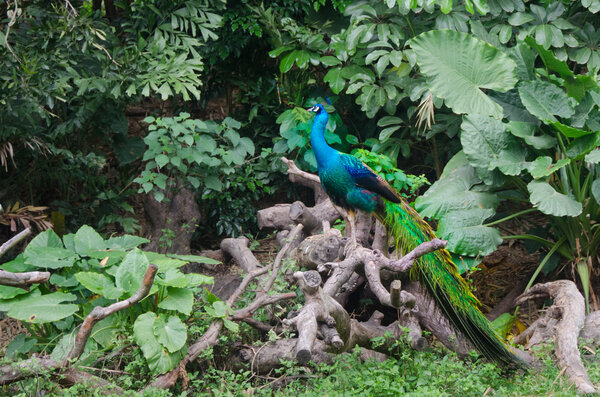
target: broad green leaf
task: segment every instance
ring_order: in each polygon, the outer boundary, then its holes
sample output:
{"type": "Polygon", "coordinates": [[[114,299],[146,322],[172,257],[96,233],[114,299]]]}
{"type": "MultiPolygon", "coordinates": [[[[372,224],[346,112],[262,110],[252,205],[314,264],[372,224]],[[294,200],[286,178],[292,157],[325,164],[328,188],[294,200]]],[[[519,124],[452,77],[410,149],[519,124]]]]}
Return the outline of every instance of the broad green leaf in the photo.
{"type": "Polygon", "coordinates": [[[289,71],[293,66],[296,60],[297,55],[297,51],[292,51],[286,55],[282,58],[279,66],[281,73],[285,73],[289,71]]]}
{"type": "Polygon", "coordinates": [[[184,346],[187,339],[187,326],[175,315],[171,315],[165,323],[164,318],[165,317],[159,316],[154,320],[153,329],[154,334],[157,338],[158,342],[171,353],[173,353],[179,350],[184,346]]]}
{"type": "Polygon", "coordinates": [[[532,115],[547,123],[556,122],[557,120],[554,116],[569,118],[574,114],[574,110],[570,102],[566,93],[551,83],[539,80],[534,80],[520,83],[518,89],[521,100],[523,104],[532,115]]]}
{"type": "Polygon", "coordinates": [[[187,287],[187,277],[178,269],[173,268],[169,268],[164,274],[159,274],[155,281],[157,284],[162,285],[176,287],[187,287]]]}
{"type": "Polygon", "coordinates": [[[106,242],[107,248],[111,250],[127,250],[138,247],[139,245],[148,243],[150,240],[142,237],[131,235],[122,235],[124,236],[113,237],[109,238],[106,242]]]}
{"type": "Polygon", "coordinates": [[[103,347],[107,348],[111,347],[115,345],[117,341],[117,335],[121,329],[120,324],[118,318],[116,314],[112,314],[107,317],[97,322],[94,326],[92,331],[91,336],[95,341],[103,347]]]}
{"type": "Polygon", "coordinates": [[[527,187],[530,193],[530,200],[534,206],[538,208],[542,212],[549,215],[560,216],[568,216],[575,217],[582,213],[582,204],[570,196],[557,192],[551,185],[546,182],[534,180],[529,183],[527,187]]]}
{"type": "Polygon", "coordinates": [[[25,249],[24,254],[25,262],[30,265],[40,268],[44,268],[55,269],[72,266],[79,257],[71,251],[63,248],[51,247],[31,247],[29,246],[25,249]]]}
{"type": "Polygon", "coordinates": [[[222,188],[222,183],[218,177],[214,175],[208,175],[204,181],[206,187],[213,190],[221,192],[222,188]]]}
{"type": "Polygon", "coordinates": [[[512,133],[515,136],[521,138],[529,145],[536,149],[547,149],[557,146],[557,139],[549,135],[534,136],[536,127],[534,124],[518,121],[510,121],[507,125],[508,131],[512,133]]]}
{"type": "Polygon", "coordinates": [[[205,256],[191,255],[190,255],[169,254],[169,258],[170,257],[184,261],[195,263],[199,263],[212,264],[216,265],[222,263],[219,261],[205,256]]]}
{"type": "Polygon", "coordinates": [[[28,291],[22,288],[14,287],[10,286],[0,285],[0,299],[10,299],[15,297],[15,296],[27,294],[29,292],[28,291]]]}
{"type": "Polygon", "coordinates": [[[179,351],[174,353],[170,353],[162,347],[154,333],[154,323],[156,316],[153,312],[147,312],[137,317],[133,326],[135,342],[139,345],[151,371],[155,374],[160,374],[165,373],[174,368],[179,363],[183,356],[183,352],[179,351]]]}
{"type": "Polygon", "coordinates": [[[558,129],[564,136],[571,138],[578,138],[583,136],[593,134],[598,132],[582,130],[577,128],[571,127],[556,121],[557,122],[552,122],[552,125],[558,129]]]}
{"type": "Polygon", "coordinates": [[[515,139],[511,134],[506,131],[506,127],[502,122],[491,117],[480,115],[463,116],[463,121],[461,125],[461,133],[460,138],[464,154],[476,170],[480,178],[488,185],[496,185],[502,182],[502,175],[500,174],[491,167],[491,163],[494,159],[498,159],[503,151],[512,148],[516,151],[517,144],[515,139]]]}
{"type": "Polygon", "coordinates": [[[342,69],[339,67],[328,70],[330,71],[323,77],[323,82],[328,82],[334,94],[339,94],[345,86],[346,81],[342,75],[342,69]]]}
{"type": "Polygon", "coordinates": [[[598,204],[600,204],[600,178],[599,178],[595,180],[594,181],[591,186],[591,191],[592,195],[598,204]]]}
{"type": "Polygon", "coordinates": [[[10,310],[13,306],[21,302],[37,297],[41,296],[41,292],[37,287],[31,291],[24,294],[18,295],[12,298],[8,299],[0,299],[0,312],[6,312],[10,310]]]}
{"type": "Polygon", "coordinates": [[[456,113],[481,114],[490,115],[500,119],[503,115],[503,109],[487,95],[482,90],[489,89],[503,92],[512,89],[517,81],[514,70],[516,66],[514,61],[494,47],[468,34],[449,30],[439,31],[434,30],[424,33],[410,40],[410,44],[417,56],[417,62],[423,74],[427,76],[430,90],[437,97],[444,99],[446,104],[456,113]]]}
{"type": "Polygon", "coordinates": [[[324,65],[329,67],[334,66],[340,65],[342,63],[341,62],[338,58],[331,56],[324,56],[320,58],[320,62],[324,65]]]}
{"type": "Polygon", "coordinates": [[[75,295],[68,293],[54,292],[52,293],[28,298],[11,305],[10,309],[7,314],[9,316],[19,320],[38,324],[57,321],[73,314],[80,308],[75,304],[62,304],[66,301],[72,301],[76,299],[75,295]]]}
{"type": "Polygon", "coordinates": [[[491,216],[496,212],[492,209],[473,208],[468,210],[459,210],[450,212],[440,218],[437,233],[438,237],[448,240],[447,249],[460,255],[465,255],[474,256],[479,255],[484,256],[492,252],[501,244],[502,240],[500,233],[497,229],[483,225],[483,221],[491,216]]]}
{"type": "Polygon", "coordinates": [[[63,244],[59,236],[51,229],[47,229],[47,230],[35,236],[27,246],[26,251],[28,247],[29,248],[44,247],[63,248],[63,244]]]}
{"type": "Polygon", "coordinates": [[[528,169],[531,175],[536,179],[546,177],[550,175],[559,169],[570,163],[571,159],[562,159],[558,160],[556,164],[552,165],[552,158],[545,156],[540,156],[530,163],[528,169]]]}
{"type": "Polygon", "coordinates": [[[592,151],[585,156],[585,162],[589,163],[596,164],[600,163],[600,149],[597,149],[592,151]]]}
{"type": "Polygon", "coordinates": [[[188,287],[193,287],[205,284],[207,285],[215,283],[214,282],[214,278],[210,276],[206,276],[202,274],[196,273],[187,273],[186,276],[188,280],[188,287]]]}
{"type": "Polygon", "coordinates": [[[168,287],[167,292],[165,296],[161,301],[158,306],[159,308],[167,310],[172,310],[177,311],[186,315],[190,315],[192,308],[194,300],[194,295],[191,289],[172,287],[168,287]]]}
{"type": "Polygon", "coordinates": [[[597,147],[600,143],[600,133],[596,133],[573,139],[567,148],[566,153],[569,158],[574,159],[578,159],[591,151],[597,147]]]}
{"type": "Polygon", "coordinates": [[[21,333],[14,338],[6,347],[5,353],[5,357],[10,360],[13,360],[19,356],[26,356],[33,347],[37,343],[37,339],[28,337],[28,335],[24,333],[21,333]]]}
{"type": "Polygon", "coordinates": [[[435,218],[437,219],[452,211],[474,208],[490,208],[495,209],[499,202],[498,196],[490,193],[469,190],[475,185],[481,183],[481,181],[476,172],[465,156],[464,152],[460,151],[448,162],[439,180],[434,183],[424,194],[416,199],[415,203],[415,207],[422,216],[435,218]]]}
{"type": "Polygon", "coordinates": [[[106,245],[103,238],[92,228],[90,226],[84,225],[76,232],[74,240],[75,244],[75,249],[78,254],[82,255],[86,255],[89,251],[105,249],[106,245]]]}
{"type": "Polygon", "coordinates": [[[124,292],[123,289],[115,287],[113,281],[106,275],[94,272],[80,272],[75,274],[76,279],[87,289],[95,293],[102,295],[111,300],[120,298],[124,292]]]}
{"type": "Polygon", "coordinates": [[[147,258],[141,250],[135,248],[127,254],[122,263],[118,267],[115,274],[115,278],[116,286],[130,296],[134,294],[139,288],[143,280],[144,275],[148,267],[149,263],[147,258]]]}
{"type": "Polygon", "coordinates": [[[508,148],[501,151],[498,156],[490,161],[489,169],[493,169],[496,168],[506,175],[515,176],[520,175],[522,170],[527,168],[528,163],[526,161],[527,150],[521,146],[516,144],[511,144],[508,148]]]}

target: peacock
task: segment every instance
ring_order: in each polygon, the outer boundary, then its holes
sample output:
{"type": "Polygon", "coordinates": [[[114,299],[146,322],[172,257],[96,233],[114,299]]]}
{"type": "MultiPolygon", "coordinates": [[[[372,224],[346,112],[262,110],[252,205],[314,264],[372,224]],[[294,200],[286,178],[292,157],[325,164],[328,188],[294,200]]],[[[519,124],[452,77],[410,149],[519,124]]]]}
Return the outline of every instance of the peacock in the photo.
{"type": "MultiPolygon", "coordinates": [[[[436,237],[433,230],[398,192],[393,189],[387,182],[354,156],[337,151],[328,145],[325,139],[325,130],[329,115],[322,104],[317,104],[307,110],[316,113],[311,130],[311,144],[316,158],[320,180],[325,191],[334,204],[346,210],[351,227],[350,246],[356,246],[355,223],[356,210],[360,210],[373,215],[384,225],[396,248],[405,253],[413,249],[420,244],[436,237]]],[[[420,258],[410,271],[410,278],[419,281],[427,290],[454,326],[460,330],[473,344],[479,351],[489,358],[510,366],[522,366],[523,362],[512,353],[505,344],[496,334],[491,325],[478,308],[479,303],[464,279],[460,275],[447,250],[443,249],[428,254],[420,258]]]]}

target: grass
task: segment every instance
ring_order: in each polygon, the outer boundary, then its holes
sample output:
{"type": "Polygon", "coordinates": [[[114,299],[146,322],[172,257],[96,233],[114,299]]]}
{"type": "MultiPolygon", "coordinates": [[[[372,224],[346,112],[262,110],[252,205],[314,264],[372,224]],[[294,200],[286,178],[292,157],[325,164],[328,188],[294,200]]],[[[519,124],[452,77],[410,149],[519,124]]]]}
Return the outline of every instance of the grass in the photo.
{"type": "MultiPolygon", "coordinates": [[[[441,348],[431,348],[421,353],[400,346],[397,356],[382,362],[371,361],[361,362],[357,353],[341,356],[332,364],[299,368],[288,362],[279,370],[267,377],[252,376],[249,371],[235,372],[211,367],[201,373],[189,373],[190,381],[187,391],[150,390],[143,392],[127,392],[118,396],[172,397],[177,396],[293,396],[297,397],[344,396],[512,396],[572,396],[576,394],[574,387],[567,380],[565,375],[556,367],[548,348],[538,352],[543,369],[508,374],[496,365],[474,355],[460,360],[456,354],[441,348]]],[[[23,382],[19,391],[10,394],[15,397],[37,395],[42,389],[54,396],[75,397],[100,396],[99,392],[82,385],[60,390],[55,383],[45,383],[43,377],[23,382]]],[[[600,357],[584,352],[584,364],[593,383],[600,387],[600,357]]],[[[122,379],[114,379],[122,388],[137,387],[147,383],[140,378],[141,383],[134,385],[122,379]]]]}

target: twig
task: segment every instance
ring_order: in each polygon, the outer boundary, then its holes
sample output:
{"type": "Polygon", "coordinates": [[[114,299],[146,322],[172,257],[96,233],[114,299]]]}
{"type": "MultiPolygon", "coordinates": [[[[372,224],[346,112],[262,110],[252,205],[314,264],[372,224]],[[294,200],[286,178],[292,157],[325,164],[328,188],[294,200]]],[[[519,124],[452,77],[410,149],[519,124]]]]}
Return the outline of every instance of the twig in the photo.
{"type": "Polygon", "coordinates": [[[74,345],[61,365],[66,366],[70,361],[79,357],[83,352],[86,343],[90,335],[95,324],[99,321],[118,311],[125,309],[134,305],[148,295],[152,286],[158,268],[155,264],[150,264],[147,269],[143,279],[142,283],[136,293],[129,298],[125,300],[114,303],[107,307],[96,306],[84,321],[76,337],[74,345]]]}
{"type": "Polygon", "coordinates": [[[11,46],[9,45],[8,40],[11,28],[15,23],[19,12],[18,1],[15,1],[14,6],[14,10],[10,10],[11,4],[10,0],[6,0],[8,10],[6,14],[10,14],[10,20],[7,24],[7,28],[5,34],[4,40],[4,44],[9,51],[17,62],[21,63],[20,59],[13,50],[11,46]]]}
{"type": "Polygon", "coordinates": [[[0,257],[1,257],[10,249],[31,234],[31,229],[29,228],[25,228],[24,230],[18,233],[18,234],[11,238],[0,246],[0,257]]]}
{"type": "Polygon", "coordinates": [[[49,272],[42,272],[36,271],[21,273],[14,273],[10,272],[0,269],[0,285],[10,286],[17,287],[25,288],[32,284],[44,283],[48,281],[51,275],[49,272]]]}

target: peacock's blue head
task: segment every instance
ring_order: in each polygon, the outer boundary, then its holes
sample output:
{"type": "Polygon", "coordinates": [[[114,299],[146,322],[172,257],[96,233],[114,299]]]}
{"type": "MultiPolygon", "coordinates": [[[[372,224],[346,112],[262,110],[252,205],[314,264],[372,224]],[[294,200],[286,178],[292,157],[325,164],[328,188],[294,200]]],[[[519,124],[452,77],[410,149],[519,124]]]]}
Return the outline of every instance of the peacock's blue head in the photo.
{"type": "Polygon", "coordinates": [[[322,113],[326,113],[326,111],[323,105],[319,103],[307,109],[308,111],[316,113],[318,115],[322,113]]]}

